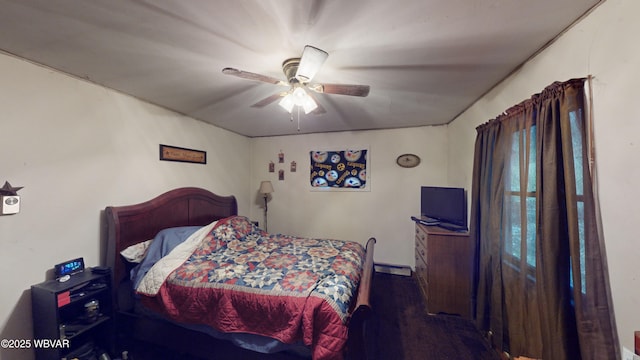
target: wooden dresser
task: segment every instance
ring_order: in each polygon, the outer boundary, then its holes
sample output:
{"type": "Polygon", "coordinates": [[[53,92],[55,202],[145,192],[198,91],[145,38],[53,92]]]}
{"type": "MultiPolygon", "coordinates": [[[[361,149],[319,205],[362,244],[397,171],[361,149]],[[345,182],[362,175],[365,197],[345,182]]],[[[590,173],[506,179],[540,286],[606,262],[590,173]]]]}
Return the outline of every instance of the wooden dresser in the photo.
{"type": "Polygon", "coordinates": [[[472,289],[473,269],[474,247],[467,232],[454,232],[435,226],[427,226],[415,223],[415,269],[418,280],[427,301],[427,309],[429,313],[439,313],[456,314],[468,319],[472,319],[472,289]]]}

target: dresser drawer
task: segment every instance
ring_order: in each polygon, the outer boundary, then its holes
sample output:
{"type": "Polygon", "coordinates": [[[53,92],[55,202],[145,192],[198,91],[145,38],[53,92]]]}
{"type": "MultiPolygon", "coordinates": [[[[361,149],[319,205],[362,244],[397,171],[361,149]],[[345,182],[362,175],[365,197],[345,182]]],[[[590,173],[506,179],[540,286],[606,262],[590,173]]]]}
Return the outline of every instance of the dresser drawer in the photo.
{"type": "Polygon", "coordinates": [[[415,228],[415,233],[416,243],[420,242],[422,245],[422,247],[426,249],[427,245],[427,234],[423,231],[421,227],[417,226],[415,228]]]}
{"type": "Polygon", "coordinates": [[[416,255],[418,255],[422,258],[424,263],[426,263],[427,255],[427,249],[425,243],[417,237],[416,236],[415,245],[415,251],[416,255]]]}
{"type": "Polygon", "coordinates": [[[427,266],[423,259],[420,255],[416,253],[415,256],[415,273],[421,289],[426,300],[428,299],[428,295],[427,291],[428,287],[427,276],[427,266]]]}

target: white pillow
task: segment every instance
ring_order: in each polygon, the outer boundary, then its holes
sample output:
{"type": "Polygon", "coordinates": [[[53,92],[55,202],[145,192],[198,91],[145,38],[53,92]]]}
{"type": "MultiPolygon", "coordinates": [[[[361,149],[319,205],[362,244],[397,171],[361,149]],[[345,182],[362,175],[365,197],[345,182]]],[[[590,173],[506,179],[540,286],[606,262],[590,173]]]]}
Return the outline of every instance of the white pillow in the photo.
{"type": "Polygon", "coordinates": [[[128,261],[134,263],[140,263],[144,258],[153,239],[136,244],[132,245],[121,251],[120,254],[128,261]]]}

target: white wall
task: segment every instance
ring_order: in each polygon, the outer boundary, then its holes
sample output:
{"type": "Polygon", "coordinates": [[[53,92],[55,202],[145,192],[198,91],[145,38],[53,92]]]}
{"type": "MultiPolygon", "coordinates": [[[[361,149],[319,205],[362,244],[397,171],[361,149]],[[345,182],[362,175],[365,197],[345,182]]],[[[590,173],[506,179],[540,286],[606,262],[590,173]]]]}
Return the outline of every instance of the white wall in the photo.
{"type": "MultiPolygon", "coordinates": [[[[102,248],[104,241],[102,211],[106,206],[129,204],[146,200],[170,189],[183,186],[199,186],[222,195],[237,195],[240,213],[249,214],[251,143],[249,139],[139,101],[132,98],[0,53],[0,186],[7,180],[14,186],[25,186],[20,192],[22,205],[20,214],[0,217],[0,339],[32,339],[30,285],[46,280],[44,274],[58,262],[82,256],[88,266],[98,265],[104,253],[102,248]],[[159,161],[159,143],[207,151],[208,163],[204,165],[159,161]]],[[[0,359],[28,359],[33,357],[32,351],[0,350],[0,359]]]]}
{"type": "MultiPolygon", "coordinates": [[[[310,237],[326,237],[364,242],[370,237],[376,237],[375,262],[414,266],[414,226],[409,217],[420,214],[420,185],[445,185],[447,172],[445,151],[447,142],[447,128],[442,126],[387,130],[350,132],[275,137],[254,139],[253,154],[252,184],[254,201],[251,213],[253,220],[263,222],[263,200],[258,193],[260,180],[271,180],[275,190],[268,206],[268,231],[310,237]],[[369,149],[370,192],[320,192],[311,190],[309,168],[309,152],[314,150],[369,149]],[[416,168],[402,168],[395,164],[396,157],[405,153],[415,153],[421,157],[422,163],[416,168]],[[285,155],[285,164],[279,164],[277,156],[281,150],[285,155]],[[268,165],[271,160],[276,164],[275,173],[268,173],[268,165]],[[294,173],[289,171],[291,161],[296,161],[298,170],[294,173]],[[285,169],[285,180],[278,180],[278,169],[285,169]]],[[[313,117],[306,117],[302,121],[313,121],[313,117]]]]}
{"type": "Polygon", "coordinates": [[[598,186],[610,278],[619,337],[623,346],[633,349],[633,332],[640,329],[640,313],[637,306],[640,300],[640,268],[637,263],[640,258],[640,241],[637,235],[636,225],[640,217],[640,150],[638,138],[640,131],[640,109],[638,105],[640,78],[640,49],[636,37],[640,32],[640,3],[636,0],[608,0],[566,33],[556,42],[503,82],[452,123],[449,127],[451,140],[449,147],[449,180],[469,187],[471,183],[472,160],[476,126],[494,117],[511,106],[539,92],[554,81],[562,81],[577,77],[594,76],[593,87],[596,154],[596,166],[599,178],[598,186]]]}

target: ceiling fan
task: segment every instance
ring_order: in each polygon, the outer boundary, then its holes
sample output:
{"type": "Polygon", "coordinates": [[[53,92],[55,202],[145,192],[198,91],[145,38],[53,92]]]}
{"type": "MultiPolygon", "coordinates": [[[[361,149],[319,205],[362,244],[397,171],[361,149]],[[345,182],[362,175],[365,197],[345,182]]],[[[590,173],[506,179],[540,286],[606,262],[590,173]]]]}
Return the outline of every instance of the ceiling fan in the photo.
{"type": "Polygon", "coordinates": [[[366,85],[326,84],[310,83],[328,56],[327,52],[307,44],[304,49],[301,58],[289,58],[283,62],[282,69],[287,80],[283,81],[273,77],[240,70],[228,67],[222,70],[223,74],[236,76],[240,78],[280,85],[287,86],[289,90],[274,94],[255,103],[251,107],[262,108],[280,99],[279,105],[284,108],[290,113],[296,105],[303,109],[305,113],[321,114],[327,111],[320,105],[310,91],[318,93],[366,97],[369,93],[370,87],[366,85]]]}

